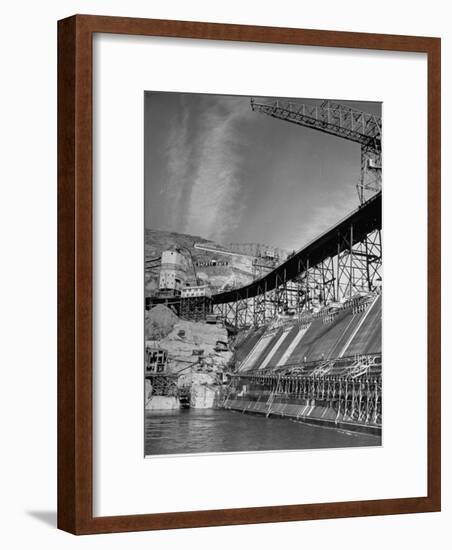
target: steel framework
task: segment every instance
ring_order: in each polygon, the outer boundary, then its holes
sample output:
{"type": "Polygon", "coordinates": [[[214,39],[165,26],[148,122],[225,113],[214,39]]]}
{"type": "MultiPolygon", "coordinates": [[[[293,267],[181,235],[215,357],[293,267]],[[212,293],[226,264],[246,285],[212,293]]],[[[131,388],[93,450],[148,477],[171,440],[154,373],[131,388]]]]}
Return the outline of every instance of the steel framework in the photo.
{"type": "Polygon", "coordinates": [[[335,302],[347,300],[359,294],[376,291],[381,284],[382,246],[381,241],[381,194],[378,194],[338,224],[309,244],[276,268],[270,273],[247,286],[212,296],[213,313],[222,318],[225,322],[238,328],[253,326],[262,326],[280,314],[294,314],[298,315],[335,302]]]}
{"type": "Polygon", "coordinates": [[[284,414],[290,417],[290,412],[283,411],[290,405],[298,410],[295,418],[302,418],[304,409],[319,406],[328,407],[335,411],[335,421],[346,422],[366,425],[381,426],[382,420],[382,382],[381,375],[375,376],[364,376],[353,378],[345,376],[320,376],[316,377],[300,376],[273,376],[262,377],[254,382],[249,378],[242,378],[234,380],[235,387],[230,389],[223,403],[223,408],[240,410],[244,412],[258,412],[268,416],[272,414],[284,414]],[[247,390],[246,395],[237,396],[239,386],[244,383],[249,387],[251,381],[252,390],[247,390]]]}
{"type": "Polygon", "coordinates": [[[381,426],[382,416],[382,381],[381,354],[374,354],[338,359],[330,362],[326,365],[318,361],[308,365],[302,364],[294,366],[286,372],[268,372],[238,373],[232,376],[231,383],[223,404],[227,408],[263,414],[281,414],[299,417],[316,406],[329,408],[335,411],[335,421],[381,426]]]}
{"type": "Polygon", "coordinates": [[[180,299],[179,316],[183,319],[197,321],[205,320],[208,314],[210,314],[212,310],[211,305],[211,298],[206,296],[201,296],[197,297],[193,296],[194,297],[185,297],[180,299]]]}
{"type": "Polygon", "coordinates": [[[251,107],[253,111],[259,112],[275,118],[310,128],[357,143],[361,146],[361,173],[360,180],[356,186],[359,198],[361,204],[373,195],[381,190],[381,170],[382,166],[381,149],[381,139],[382,125],[380,117],[328,100],[319,105],[313,105],[277,99],[264,102],[251,99],[251,107]]]}

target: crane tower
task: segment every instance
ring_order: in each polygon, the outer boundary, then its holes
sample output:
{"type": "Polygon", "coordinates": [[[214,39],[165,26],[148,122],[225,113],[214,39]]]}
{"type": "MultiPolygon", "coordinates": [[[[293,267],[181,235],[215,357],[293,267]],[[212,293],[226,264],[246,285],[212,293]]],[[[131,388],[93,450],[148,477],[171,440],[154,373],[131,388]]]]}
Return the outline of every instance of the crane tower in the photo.
{"type": "Polygon", "coordinates": [[[316,130],[357,143],[361,148],[361,169],[360,180],[356,186],[360,203],[362,204],[381,189],[381,137],[382,125],[380,117],[328,100],[324,101],[321,105],[312,105],[286,100],[277,99],[264,101],[251,99],[251,107],[253,111],[260,112],[276,118],[316,130]]]}

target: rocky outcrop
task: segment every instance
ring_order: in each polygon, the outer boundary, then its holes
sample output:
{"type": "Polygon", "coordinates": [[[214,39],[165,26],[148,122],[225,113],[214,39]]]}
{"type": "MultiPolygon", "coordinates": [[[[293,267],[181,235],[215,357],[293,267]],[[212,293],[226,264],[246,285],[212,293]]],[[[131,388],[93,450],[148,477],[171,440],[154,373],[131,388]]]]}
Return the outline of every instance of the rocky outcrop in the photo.
{"type": "Polygon", "coordinates": [[[195,322],[179,320],[174,325],[170,333],[159,341],[159,346],[168,351],[168,367],[170,372],[182,374],[186,371],[190,371],[192,375],[201,374],[202,381],[207,383],[218,374],[221,374],[228,365],[232,357],[232,351],[218,351],[217,342],[228,342],[227,330],[222,326],[207,324],[203,322],[195,322]]]}
{"type": "MultiPolygon", "coordinates": [[[[163,305],[157,305],[149,311],[146,320],[146,333],[148,342],[152,342],[158,347],[167,351],[168,357],[167,372],[176,376],[177,385],[181,393],[190,396],[190,406],[194,408],[210,408],[216,406],[227,373],[231,368],[232,353],[229,349],[227,331],[222,325],[208,324],[204,322],[196,322],[181,320],[170,309],[163,305]]],[[[150,383],[146,383],[146,401],[153,410],[157,408],[156,402],[151,406],[151,402],[156,396],[152,394],[150,383]]]]}
{"type": "Polygon", "coordinates": [[[159,340],[167,336],[172,330],[174,326],[179,320],[178,316],[169,308],[164,305],[160,304],[154,307],[149,311],[145,311],[145,324],[146,340],[159,340]]]}
{"type": "Polygon", "coordinates": [[[190,404],[191,408],[203,409],[208,408],[213,408],[217,405],[219,394],[219,389],[218,385],[204,384],[195,384],[197,383],[191,385],[190,404]]]}

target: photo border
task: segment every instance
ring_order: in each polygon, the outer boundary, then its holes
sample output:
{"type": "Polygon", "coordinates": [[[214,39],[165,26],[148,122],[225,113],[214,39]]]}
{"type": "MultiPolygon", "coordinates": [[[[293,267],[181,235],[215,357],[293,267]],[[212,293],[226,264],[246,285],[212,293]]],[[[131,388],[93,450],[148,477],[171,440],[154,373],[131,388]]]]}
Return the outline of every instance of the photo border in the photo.
{"type": "Polygon", "coordinates": [[[437,38],[223,24],[83,15],[75,15],[58,22],[58,528],[76,534],[86,534],[244,524],[441,511],[441,362],[440,213],[440,85],[440,60],[441,40],[437,38]],[[93,172],[93,33],[102,33],[315,46],[425,53],[428,60],[428,241],[428,411],[428,494],[424,497],[225,509],[133,515],[93,517],[93,312],[93,199],[92,194],[93,172]]]}

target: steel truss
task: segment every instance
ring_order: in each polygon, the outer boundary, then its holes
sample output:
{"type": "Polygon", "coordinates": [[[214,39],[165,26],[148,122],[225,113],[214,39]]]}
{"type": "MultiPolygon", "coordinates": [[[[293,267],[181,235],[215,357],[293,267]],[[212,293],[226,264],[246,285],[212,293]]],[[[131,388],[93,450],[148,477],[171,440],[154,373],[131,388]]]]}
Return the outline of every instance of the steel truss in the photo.
{"type": "Polygon", "coordinates": [[[298,274],[293,280],[288,280],[286,270],[276,274],[276,288],[267,291],[266,282],[257,285],[257,294],[252,298],[240,298],[238,292],[236,301],[213,305],[213,312],[227,323],[237,328],[256,326],[262,326],[282,314],[291,314],[300,315],[306,312],[311,312],[335,302],[350,299],[360,293],[375,292],[381,285],[381,268],[382,262],[381,229],[373,230],[355,243],[352,223],[345,230],[337,233],[337,254],[311,266],[308,259],[298,261],[297,269],[298,274]]]}
{"type": "Polygon", "coordinates": [[[357,293],[365,293],[375,291],[381,284],[381,267],[382,263],[381,230],[376,230],[366,235],[364,239],[357,242],[354,241],[353,229],[353,225],[351,224],[348,231],[338,235],[338,251],[341,250],[337,256],[337,288],[336,293],[340,300],[351,298],[357,293]]]}
{"type": "Polygon", "coordinates": [[[357,143],[361,146],[361,173],[360,180],[356,187],[361,205],[374,194],[381,190],[381,172],[382,168],[381,143],[382,122],[380,117],[328,100],[319,105],[308,104],[278,99],[263,102],[251,99],[251,107],[253,111],[259,112],[278,119],[293,123],[357,143]]]}
{"type": "Polygon", "coordinates": [[[361,148],[361,167],[360,180],[356,187],[360,203],[362,204],[374,194],[380,191],[382,187],[382,160],[381,149],[376,150],[372,147],[362,145],[361,148]]]}
{"type": "Polygon", "coordinates": [[[145,378],[149,380],[151,384],[152,390],[152,395],[163,396],[178,396],[177,376],[166,374],[146,374],[145,378]]]}
{"type": "Polygon", "coordinates": [[[336,278],[334,259],[333,257],[327,257],[321,262],[313,266],[309,266],[309,257],[305,263],[299,261],[300,276],[297,279],[300,285],[303,300],[298,309],[300,313],[318,306],[323,306],[335,301],[337,299],[335,282],[336,278]]]}
{"type": "Polygon", "coordinates": [[[196,321],[205,320],[207,315],[211,312],[212,308],[211,302],[211,298],[206,296],[201,296],[197,297],[188,297],[180,299],[180,309],[179,316],[183,319],[196,321]]]}

